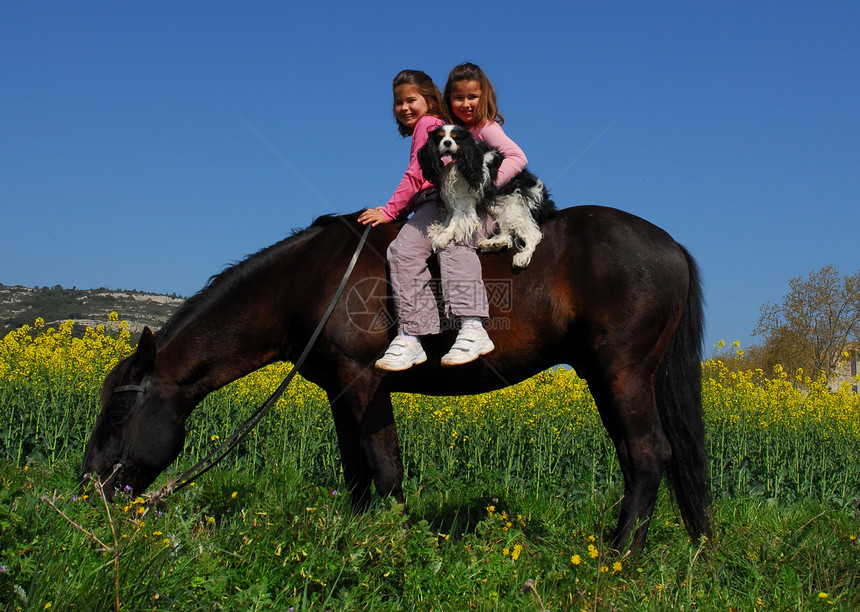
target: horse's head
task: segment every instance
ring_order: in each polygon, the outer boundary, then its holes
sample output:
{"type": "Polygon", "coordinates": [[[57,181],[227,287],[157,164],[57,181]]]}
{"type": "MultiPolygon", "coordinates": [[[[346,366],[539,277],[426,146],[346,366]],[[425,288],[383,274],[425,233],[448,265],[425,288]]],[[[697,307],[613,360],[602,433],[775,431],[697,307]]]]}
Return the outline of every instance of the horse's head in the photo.
{"type": "Polygon", "coordinates": [[[83,465],[83,475],[90,474],[100,479],[105,493],[110,499],[118,490],[129,490],[136,494],[142,493],[166,467],[170,465],[182,449],[185,437],[184,416],[175,385],[160,382],[156,369],[156,348],[154,336],[146,327],[135,353],[118,364],[106,377],[101,392],[102,409],[86,447],[83,465]]]}

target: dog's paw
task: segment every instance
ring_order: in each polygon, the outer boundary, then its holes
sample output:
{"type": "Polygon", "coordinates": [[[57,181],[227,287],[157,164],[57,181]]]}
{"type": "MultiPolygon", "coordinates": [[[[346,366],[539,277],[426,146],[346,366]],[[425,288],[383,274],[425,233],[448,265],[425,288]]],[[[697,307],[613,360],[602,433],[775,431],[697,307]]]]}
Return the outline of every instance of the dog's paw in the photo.
{"type": "Polygon", "coordinates": [[[441,232],[434,236],[431,240],[431,245],[434,251],[438,251],[444,249],[452,241],[452,237],[450,232],[441,232]]]}
{"type": "Polygon", "coordinates": [[[445,229],[443,225],[437,222],[432,224],[428,228],[427,233],[428,237],[432,244],[436,239],[445,229]]]}
{"type": "Polygon", "coordinates": [[[513,258],[513,266],[519,268],[524,268],[528,266],[530,262],[532,257],[532,253],[528,252],[520,252],[515,254],[513,258]]]}
{"type": "Polygon", "coordinates": [[[481,240],[477,245],[480,250],[485,251],[498,251],[512,246],[512,240],[503,238],[497,236],[481,240]]]}
{"type": "Polygon", "coordinates": [[[436,222],[431,225],[428,229],[428,237],[433,251],[438,251],[445,248],[452,239],[452,233],[448,227],[440,223],[436,222]]]}

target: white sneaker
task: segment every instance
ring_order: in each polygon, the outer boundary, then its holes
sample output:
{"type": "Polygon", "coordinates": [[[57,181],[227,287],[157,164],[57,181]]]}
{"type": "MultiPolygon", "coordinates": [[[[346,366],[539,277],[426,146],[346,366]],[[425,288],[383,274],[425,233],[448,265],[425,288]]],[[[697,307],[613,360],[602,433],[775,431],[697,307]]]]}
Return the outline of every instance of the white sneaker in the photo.
{"type": "Polygon", "coordinates": [[[427,358],[426,354],[420,342],[410,342],[406,340],[401,336],[397,336],[390,344],[383,357],[376,361],[375,366],[380,369],[390,371],[401,371],[425,362],[427,358]]]}
{"type": "Polygon", "coordinates": [[[496,348],[484,329],[480,328],[465,328],[460,330],[454,344],[448,353],[441,358],[441,366],[454,366],[464,364],[473,361],[482,355],[489,353],[496,348]]]}

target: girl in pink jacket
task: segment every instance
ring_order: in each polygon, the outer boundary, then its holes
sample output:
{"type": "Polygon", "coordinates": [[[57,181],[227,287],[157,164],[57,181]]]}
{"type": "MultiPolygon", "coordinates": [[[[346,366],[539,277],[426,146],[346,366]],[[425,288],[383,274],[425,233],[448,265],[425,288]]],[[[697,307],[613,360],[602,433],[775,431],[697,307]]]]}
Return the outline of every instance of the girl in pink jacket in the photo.
{"type": "Polygon", "coordinates": [[[427,140],[429,130],[445,124],[446,112],[439,89],[428,75],[421,71],[413,70],[402,70],[395,78],[393,82],[394,105],[393,110],[399,131],[402,136],[412,136],[409,164],[397,188],[389,201],[385,206],[363,211],[358,220],[365,224],[370,223],[374,226],[405,216],[415,208],[417,196],[426,189],[432,189],[433,185],[424,179],[417,158],[417,152],[427,140]]]}

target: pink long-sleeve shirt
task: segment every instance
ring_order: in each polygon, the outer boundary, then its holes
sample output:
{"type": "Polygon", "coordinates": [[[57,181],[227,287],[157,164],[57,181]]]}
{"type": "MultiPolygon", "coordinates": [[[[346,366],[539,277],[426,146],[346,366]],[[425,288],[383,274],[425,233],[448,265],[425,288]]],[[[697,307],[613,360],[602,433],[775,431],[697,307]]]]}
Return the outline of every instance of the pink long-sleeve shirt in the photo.
{"type": "Polygon", "coordinates": [[[494,121],[490,121],[480,128],[472,127],[468,129],[476,139],[496,148],[505,155],[501,165],[495,182],[496,186],[503,186],[527,166],[527,158],[523,152],[505,133],[501,126],[494,121]]]}
{"type": "Polygon", "coordinates": [[[434,186],[424,178],[417,157],[417,152],[428,139],[428,130],[446,123],[441,119],[431,115],[425,115],[418,120],[414,128],[412,138],[409,164],[397,188],[389,201],[381,211],[388,221],[392,221],[409,209],[416,195],[423,190],[434,186]]]}

